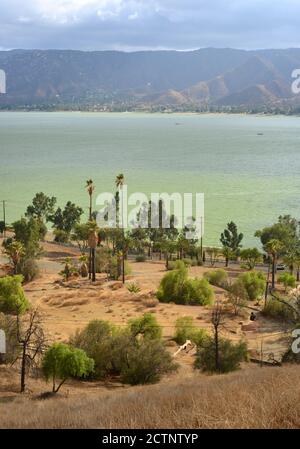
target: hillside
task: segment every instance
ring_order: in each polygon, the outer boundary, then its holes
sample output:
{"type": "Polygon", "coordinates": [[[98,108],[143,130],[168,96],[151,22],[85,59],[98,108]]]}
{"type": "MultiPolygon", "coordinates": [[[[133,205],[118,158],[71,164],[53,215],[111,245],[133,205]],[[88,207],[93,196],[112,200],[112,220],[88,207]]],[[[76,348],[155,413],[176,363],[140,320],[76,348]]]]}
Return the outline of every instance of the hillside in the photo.
{"type": "Polygon", "coordinates": [[[300,428],[300,408],[298,399],[300,392],[298,379],[300,368],[296,366],[287,366],[283,368],[263,368],[252,366],[231,374],[215,376],[194,375],[187,378],[171,379],[158,385],[127,388],[110,391],[100,391],[94,388],[83,388],[75,394],[68,395],[61,393],[57,397],[46,400],[37,400],[37,397],[17,397],[11,401],[0,401],[1,428],[120,428],[165,428],[169,429],[192,428],[204,429],[209,428],[260,428],[265,429],[300,428]]]}
{"type": "Polygon", "coordinates": [[[190,52],[161,51],[126,53],[112,51],[102,52],[93,52],[46,50],[19,50],[0,52],[0,68],[7,72],[7,95],[0,95],[0,108],[57,108],[66,106],[76,109],[83,107],[108,110],[114,109],[123,110],[139,109],[182,108],[189,110],[217,107],[233,108],[296,107],[300,106],[300,96],[292,94],[291,87],[292,80],[291,75],[294,69],[300,67],[300,49],[247,51],[241,50],[208,48],[190,52]]]}

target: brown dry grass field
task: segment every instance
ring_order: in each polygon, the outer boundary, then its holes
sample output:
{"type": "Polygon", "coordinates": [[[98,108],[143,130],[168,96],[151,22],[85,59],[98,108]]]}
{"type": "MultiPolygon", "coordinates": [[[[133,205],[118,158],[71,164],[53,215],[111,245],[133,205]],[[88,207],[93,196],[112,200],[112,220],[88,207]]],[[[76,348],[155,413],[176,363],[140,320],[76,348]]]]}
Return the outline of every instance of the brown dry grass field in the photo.
{"type": "MultiPolygon", "coordinates": [[[[0,428],[14,427],[21,428],[86,428],[90,427],[105,428],[215,428],[260,427],[264,428],[299,427],[300,421],[298,367],[262,367],[254,364],[245,364],[240,371],[232,374],[210,377],[194,371],[193,366],[195,351],[178,355],[177,361],[180,366],[178,372],[164,377],[158,385],[139,387],[124,386],[115,381],[99,382],[68,382],[57,397],[46,400],[37,399],[40,394],[51,389],[42,379],[29,379],[27,393],[22,396],[18,393],[18,373],[16,368],[0,367],[0,428]]],[[[126,324],[129,319],[150,311],[155,314],[172,353],[178,348],[170,340],[174,333],[176,318],[183,316],[192,316],[197,327],[211,330],[211,307],[189,306],[159,303],[154,297],[160,280],[166,272],[163,262],[156,261],[142,263],[130,262],[132,273],[126,282],[137,282],[141,288],[141,292],[137,294],[130,293],[120,282],[107,281],[105,275],[98,275],[95,285],[88,280],[76,279],[65,284],[58,273],[61,268],[60,262],[67,256],[76,258],[79,254],[76,248],[66,248],[49,242],[44,244],[44,254],[40,262],[41,274],[39,278],[25,286],[26,297],[42,312],[44,326],[49,342],[60,341],[66,342],[73,333],[93,319],[107,320],[121,326],[126,324]]],[[[279,322],[265,318],[259,314],[257,322],[250,324],[249,317],[252,309],[259,313],[259,306],[251,303],[251,309],[246,309],[242,317],[234,317],[232,313],[226,314],[226,325],[222,330],[222,335],[234,341],[246,339],[252,357],[266,361],[271,357],[279,360],[286,348],[286,330],[279,322]]],[[[189,275],[202,277],[209,267],[191,267],[189,275]]],[[[215,288],[216,299],[224,303],[226,294],[221,288],[215,288]]],[[[240,269],[231,267],[227,270],[231,279],[239,274],[240,269]]]]}
{"type": "Polygon", "coordinates": [[[0,403],[0,428],[104,428],[108,429],[119,428],[173,428],[177,429],[184,428],[214,429],[221,428],[261,428],[265,429],[288,428],[300,428],[300,387],[299,380],[300,368],[290,366],[283,368],[261,368],[253,366],[231,374],[215,376],[194,375],[188,378],[173,379],[156,385],[100,391],[95,385],[94,391],[82,392],[75,395],[61,394],[54,398],[41,401],[31,397],[18,397],[12,402],[0,403]]]}

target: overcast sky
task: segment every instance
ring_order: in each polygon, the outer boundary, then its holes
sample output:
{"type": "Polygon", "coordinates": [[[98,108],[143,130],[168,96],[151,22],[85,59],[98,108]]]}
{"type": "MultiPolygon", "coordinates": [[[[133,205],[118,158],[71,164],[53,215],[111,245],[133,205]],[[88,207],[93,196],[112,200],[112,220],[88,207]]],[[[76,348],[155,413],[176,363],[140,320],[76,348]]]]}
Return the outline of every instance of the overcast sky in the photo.
{"type": "Polygon", "coordinates": [[[19,48],[101,50],[111,49],[128,51],[146,49],[172,49],[185,50],[206,47],[229,47],[250,49],[300,47],[300,0],[0,0],[0,49],[19,48]]]}

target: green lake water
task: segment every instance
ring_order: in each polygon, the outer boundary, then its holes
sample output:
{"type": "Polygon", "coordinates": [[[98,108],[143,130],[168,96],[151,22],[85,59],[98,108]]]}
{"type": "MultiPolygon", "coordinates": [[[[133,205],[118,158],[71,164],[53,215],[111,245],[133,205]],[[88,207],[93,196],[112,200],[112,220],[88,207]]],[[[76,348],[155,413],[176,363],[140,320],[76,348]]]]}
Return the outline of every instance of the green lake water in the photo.
{"type": "Polygon", "coordinates": [[[7,199],[7,219],[9,223],[22,215],[35,193],[41,191],[57,197],[60,205],[71,199],[87,210],[87,196],[84,189],[86,179],[92,178],[96,185],[96,193],[114,190],[114,177],[120,172],[124,173],[130,192],[140,191],[149,194],[153,192],[205,192],[205,245],[218,244],[220,233],[229,220],[234,220],[245,235],[245,244],[259,244],[253,236],[256,229],[274,222],[278,215],[288,213],[300,219],[299,199],[300,187],[300,119],[296,117],[269,117],[238,115],[131,114],[75,113],[15,113],[1,112],[0,117],[0,200],[7,199]]]}

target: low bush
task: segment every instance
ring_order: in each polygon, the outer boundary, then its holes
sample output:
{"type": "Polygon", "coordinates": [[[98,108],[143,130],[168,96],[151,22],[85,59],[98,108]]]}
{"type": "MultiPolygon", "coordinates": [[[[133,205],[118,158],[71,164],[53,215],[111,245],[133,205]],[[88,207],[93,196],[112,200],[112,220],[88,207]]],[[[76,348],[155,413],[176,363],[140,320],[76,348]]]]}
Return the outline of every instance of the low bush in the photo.
{"type": "Polygon", "coordinates": [[[238,278],[244,286],[248,296],[248,300],[252,301],[261,299],[265,292],[266,284],[266,278],[263,272],[256,271],[252,271],[250,272],[241,274],[238,278]]]}
{"type": "Polygon", "coordinates": [[[152,340],[147,339],[142,342],[129,346],[125,349],[126,353],[126,364],[123,364],[121,371],[121,379],[123,383],[127,383],[131,385],[146,384],[152,384],[158,382],[162,375],[173,371],[177,369],[177,367],[170,353],[165,348],[163,344],[160,340],[152,340]]]}
{"type": "Polygon", "coordinates": [[[58,243],[62,243],[64,244],[68,243],[70,239],[70,235],[66,231],[58,229],[55,229],[53,233],[54,233],[54,241],[58,243]]]}
{"type": "Polygon", "coordinates": [[[95,364],[94,372],[93,376],[98,379],[103,379],[112,374],[120,376],[122,382],[134,385],[139,384],[144,384],[157,382],[160,378],[162,374],[172,371],[177,367],[174,363],[172,357],[166,349],[161,338],[162,332],[161,328],[158,324],[154,315],[149,312],[140,317],[129,321],[128,326],[124,329],[113,326],[110,323],[101,321],[93,321],[84,329],[73,336],[69,343],[74,347],[84,350],[88,356],[94,360],[95,364]]]}
{"type": "Polygon", "coordinates": [[[141,263],[141,262],[145,262],[146,260],[146,256],[144,255],[137,255],[135,259],[135,261],[141,263]]]}
{"type": "Polygon", "coordinates": [[[214,297],[214,293],[212,288],[206,279],[189,279],[187,269],[181,261],[177,266],[177,268],[171,272],[166,274],[162,279],[157,294],[157,298],[162,302],[173,302],[179,304],[202,305],[207,305],[212,304],[214,297]]]}
{"type": "Polygon", "coordinates": [[[196,357],[195,367],[205,372],[212,373],[218,372],[219,373],[227,373],[239,369],[241,362],[249,360],[248,359],[247,343],[241,342],[234,344],[228,339],[219,339],[219,368],[216,367],[216,347],[214,338],[208,337],[203,346],[199,346],[196,357]]]}
{"type": "Polygon", "coordinates": [[[113,370],[112,361],[112,351],[113,337],[117,332],[116,328],[106,321],[94,320],[89,323],[83,330],[76,332],[74,336],[71,337],[70,344],[74,347],[84,350],[88,356],[94,360],[95,366],[93,376],[98,379],[103,379],[113,370]]]}
{"type": "Polygon", "coordinates": [[[39,267],[35,259],[30,259],[24,258],[20,263],[18,269],[19,273],[24,277],[24,281],[26,282],[30,282],[37,278],[39,276],[40,272],[39,267]]]}
{"type": "Polygon", "coordinates": [[[210,271],[205,273],[204,276],[208,281],[211,284],[218,287],[226,289],[228,286],[228,275],[226,271],[222,269],[216,269],[218,270],[210,271]]]}
{"type": "Polygon", "coordinates": [[[126,285],[127,290],[131,293],[135,293],[135,294],[140,292],[141,290],[141,289],[138,284],[133,282],[134,283],[130,283],[126,285]]]}
{"type": "Polygon", "coordinates": [[[179,345],[183,345],[187,340],[190,340],[198,346],[200,346],[203,342],[207,336],[206,330],[195,327],[193,317],[187,316],[177,318],[175,326],[175,332],[174,339],[179,345]]]}
{"type": "Polygon", "coordinates": [[[284,285],[286,292],[288,288],[295,288],[297,283],[296,281],[296,277],[293,275],[289,273],[285,272],[278,277],[278,281],[279,283],[284,285]]]}
{"type": "Polygon", "coordinates": [[[272,298],[268,300],[262,312],[264,314],[263,315],[277,319],[283,320],[286,321],[292,320],[294,315],[292,310],[288,305],[284,304],[284,303],[272,298]]]}

